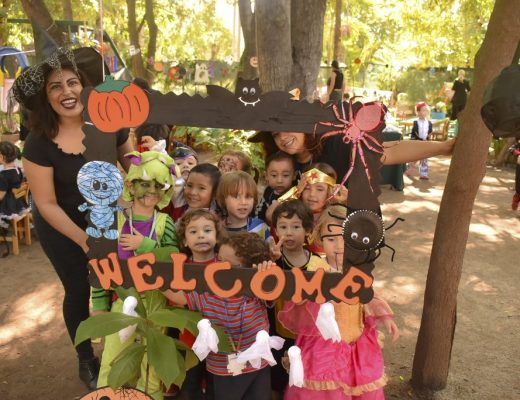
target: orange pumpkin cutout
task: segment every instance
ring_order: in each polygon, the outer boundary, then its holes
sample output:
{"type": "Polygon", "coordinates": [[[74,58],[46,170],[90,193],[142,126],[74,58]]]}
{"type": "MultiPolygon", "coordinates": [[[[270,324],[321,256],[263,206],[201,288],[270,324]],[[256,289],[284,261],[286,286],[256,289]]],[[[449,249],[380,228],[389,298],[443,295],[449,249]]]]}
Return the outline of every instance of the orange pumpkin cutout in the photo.
{"type": "Polygon", "coordinates": [[[149,101],[145,91],[133,83],[115,80],[109,76],[104,82],[91,91],[88,98],[87,109],[89,117],[93,124],[101,131],[107,133],[112,133],[124,128],[135,128],[141,125],[147,120],[149,112],[149,101]]]}
{"type": "Polygon", "coordinates": [[[80,398],[80,400],[145,400],[153,400],[152,398],[141,391],[133,388],[120,388],[115,391],[111,388],[107,386],[107,387],[100,388],[93,391],[80,398]]]}

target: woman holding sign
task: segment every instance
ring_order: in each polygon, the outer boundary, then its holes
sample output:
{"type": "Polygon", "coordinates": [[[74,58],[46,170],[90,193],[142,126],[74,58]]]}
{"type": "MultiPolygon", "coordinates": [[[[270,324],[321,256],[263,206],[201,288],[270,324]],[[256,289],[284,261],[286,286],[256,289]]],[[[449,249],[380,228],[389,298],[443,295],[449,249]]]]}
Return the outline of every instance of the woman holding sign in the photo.
{"type": "MultiPolygon", "coordinates": [[[[100,84],[103,80],[101,56],[92,48],[81,48],[73,51],[59,51],[43,62],[26,70],[14,83],[13,95],[18,102],[31,111],[30,118],[31,131],[26,141],[23,156],[23,164],[34,202],[33,211],[34,224],[43,249],[61,280],[65,293],[63,308],[64,319],[70,337],[73,342],[79,323],[89,317],[90,286],[88,281],[87,256],[86,214],[78,210],[78,206],[84,202],[76,183],[78,171],[87,162],[83,154],[86,149],[82,143],[85,136],[82,127],[84,122],[82,115],[84,108],[79,97],[84,86],[100,84]]],[[[79,376],[89,389],[95,389],[98,373],[99,363],[93,352],[90,341],[85,341],[76,347],[79,363],[79,376]]],[[[132,150],[127,131],[119,131],[117,135],[117,150],[124,167],[128,162],[121,156],[132,150]]]]}

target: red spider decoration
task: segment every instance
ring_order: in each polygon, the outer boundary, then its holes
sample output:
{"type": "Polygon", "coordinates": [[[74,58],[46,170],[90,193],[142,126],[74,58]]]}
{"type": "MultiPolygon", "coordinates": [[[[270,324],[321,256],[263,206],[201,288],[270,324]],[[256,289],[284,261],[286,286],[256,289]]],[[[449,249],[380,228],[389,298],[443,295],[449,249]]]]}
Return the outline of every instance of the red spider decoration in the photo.
{"type": "Polygon", "coordinates": [[[349,112],[350,120],[343,119],[340,114],[337,105],[333,103],[332,108],[338,122],[319,122],[320,125],[333,127],[338,129],[322,135],[321,140],[334,135],[343,135],[343,143],[352,143],[351,150],[350,165],[349,169],[341,181],[343,186],[353,171],[358,152],[370,185],[372,192],[374,191],[371,181],[370,173],[365,158],[364,151],[362,145],[363,144],[370,150],[380,154],[384,153],[382,145],[372,136],[368,134],[378,128],[383,124],[385,111],[381,103],[377,102],[370,102],[362,105],[354,114],[352,108],[352,98],[349,103],[349,112]]]}

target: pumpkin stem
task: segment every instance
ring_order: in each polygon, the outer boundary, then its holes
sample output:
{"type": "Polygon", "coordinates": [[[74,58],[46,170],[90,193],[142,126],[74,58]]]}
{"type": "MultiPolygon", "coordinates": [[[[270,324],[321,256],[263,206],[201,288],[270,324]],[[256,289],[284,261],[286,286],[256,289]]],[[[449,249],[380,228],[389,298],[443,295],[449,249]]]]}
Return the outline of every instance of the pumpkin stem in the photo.
{"type": "Polygon", "coordinates": [[[111,92],[116,91],[121,93],[125,87],[127,87],[131,83],[126,81],[120,80],[115,80],[113,76],[107,76],[104,82],[95,88],[97,92],[111,92]]]}

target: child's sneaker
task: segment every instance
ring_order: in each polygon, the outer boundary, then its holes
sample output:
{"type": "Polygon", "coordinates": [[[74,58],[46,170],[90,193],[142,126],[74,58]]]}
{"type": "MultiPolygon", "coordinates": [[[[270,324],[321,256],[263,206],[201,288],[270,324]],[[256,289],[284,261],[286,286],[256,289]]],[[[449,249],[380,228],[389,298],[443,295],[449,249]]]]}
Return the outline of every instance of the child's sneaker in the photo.
{"type": "Polygon", "coordinates": [[[516,211],[518,208],[520,201],[520,193],[515,193],[512,200],[512,210],[516,211]]]}
{"type": "Polygon", "coordinates": [[[425,180],[429,180],[429,177],[427,176],[420,176],[420,179],[425,180]]]}

